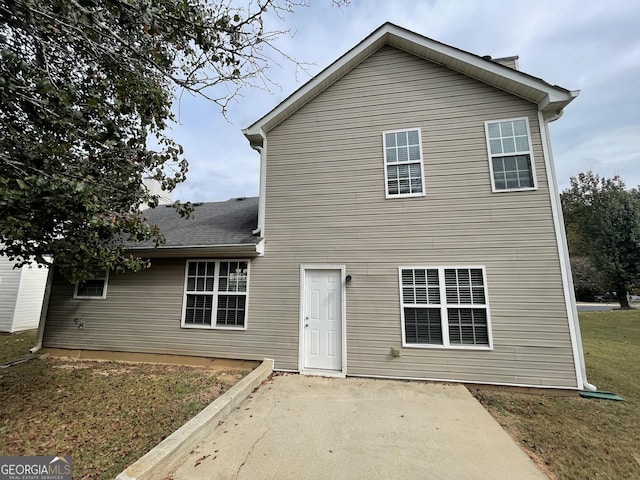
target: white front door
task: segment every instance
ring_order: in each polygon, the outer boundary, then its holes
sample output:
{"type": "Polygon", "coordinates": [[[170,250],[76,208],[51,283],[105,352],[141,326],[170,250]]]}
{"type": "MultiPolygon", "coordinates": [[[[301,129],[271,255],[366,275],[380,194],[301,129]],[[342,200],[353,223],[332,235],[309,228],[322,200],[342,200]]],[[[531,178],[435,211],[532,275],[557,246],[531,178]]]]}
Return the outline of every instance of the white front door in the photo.
{"type": "Polygon", "coordinates": [[[305,272],[304,299],[302,315],[303,341],[303,369],[342,371],[342,275],[340,270],[307,269],[305,272]]]}

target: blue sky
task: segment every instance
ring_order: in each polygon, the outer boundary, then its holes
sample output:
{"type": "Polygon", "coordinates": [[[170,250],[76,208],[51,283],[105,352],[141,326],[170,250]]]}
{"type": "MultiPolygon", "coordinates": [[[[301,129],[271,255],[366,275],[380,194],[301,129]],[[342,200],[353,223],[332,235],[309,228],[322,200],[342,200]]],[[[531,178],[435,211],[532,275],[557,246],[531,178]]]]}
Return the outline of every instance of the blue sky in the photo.
{"type": "Polygon", "coordinates": [[[310,0],[311,6],[298,8],[281,19],[267,14],[266,30],[290,29],[291,34],[280,37],[276,46],[298,61],[310,63],[307,73],[296,71],[295,65],[275,56],[267,74],[278,86],[268,91],[247,88],[229,107],[228,120],[223,119],[217,106],[205,100],[184,95],[175,108],[179,121],[170,134],[184,147],[190,168],[187,180],[173,192],[173,198],[185,201],[216,201],[241,196],[258,195],[259,157],[250,147],[241,130],[260,118],[314,75],[326,67],[382,24],[389,21],[420,34],[476,54],[497,57],[519,55],[520,70],[571,90],[581,90],[579,97],[567,107],[562,118],[551,124],[551,137],[560,189],[567,188],[570,177],[588,169],[607,177],[619,174],[629,187],[640,185],[640,36],[636,27],[640,22],[640,1],[610,0],[606,2],[561,0],[514,1],[494,0],[352,0],[349,5],[338,8],[329,0],[310,0]]]}

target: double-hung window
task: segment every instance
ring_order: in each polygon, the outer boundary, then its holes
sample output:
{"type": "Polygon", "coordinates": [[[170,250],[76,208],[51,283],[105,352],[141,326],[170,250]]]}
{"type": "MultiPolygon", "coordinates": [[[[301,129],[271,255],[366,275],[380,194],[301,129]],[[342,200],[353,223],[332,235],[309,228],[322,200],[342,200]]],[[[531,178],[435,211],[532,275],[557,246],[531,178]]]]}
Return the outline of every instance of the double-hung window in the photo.
{"type": "Polygon", "coordinates": [[[90,278],[84,281],[77,282],[75,286],[73,298],[82,299],[106,299],[108,278],[108,271],[101,271],[103,272],[97,273],[90,278]]]}
{"type": "Polygon", "coordinates": [[[249,265],[247,261],[226,261],[199,260],[195,261],[187,261],[183,310],[182,327],[246,329],[246,323],[249,265]]]}
{"type": "Polygon", "coordinates": [[[487,297],[485,267],[468,267],[399,267],[400,290],[402,305],[401,317],[402,321],[403,346],[413,347],[492,348],[489,308],[487,297]]]}
{"type": "Polygon", "coordinates": [[[485,122],[485,127],[492,182],[492,188],[493,192],[502,191],[527,190],[536,189],[535,168],[531,148],[530,131],[527,117],[522,118],[485,122]]]}
{"type": "Polygon", "coordinates": [[[421,135],[419,127],[411,129],[383,132],[383,143],[385,170],[386,198],[400,197],[424,196],[424,176],[422,154],[421,135]]]}

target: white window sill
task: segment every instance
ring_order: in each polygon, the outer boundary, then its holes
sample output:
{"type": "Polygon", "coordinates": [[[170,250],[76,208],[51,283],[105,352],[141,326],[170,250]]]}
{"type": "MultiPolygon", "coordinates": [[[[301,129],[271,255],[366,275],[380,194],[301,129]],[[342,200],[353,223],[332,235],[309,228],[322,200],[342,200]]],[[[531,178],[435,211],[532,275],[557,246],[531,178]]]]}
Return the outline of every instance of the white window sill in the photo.
{"type": "Polygon", "coordinates": [[[245,327],[228,327],[218,326],[196,325],[192,325],[184,324],[180,327],[186,329],[210,330],[214,330],[237,331],[247,331],[246,325],[245,327]]]}
{"type": "Polygon", "coordinates": [[[426,195],[423,191],[422,193],[406,194],[386,194],[386,199],[408,198],[417,197],[423,197],[426,195]]]}
{"type": "Polygon", "coordinates": [[[481,345],[477,346],[471,345],[451,345],[447,346],[443,345],[419,344],[409,344],[403,343],[402,347],[405,348],[430,349],[445,350],[466,350],[489,351],[493,351],[493,348],[491,346],[481,345]]]}
{"type": "Polygon", "coordinates": [[[523,187],[525,188],[504,189],[498,189],[492,188],[492,193],[508,193],[512,192],[531,191],[535,191],[539,189],[536,187],[523,187]]]}

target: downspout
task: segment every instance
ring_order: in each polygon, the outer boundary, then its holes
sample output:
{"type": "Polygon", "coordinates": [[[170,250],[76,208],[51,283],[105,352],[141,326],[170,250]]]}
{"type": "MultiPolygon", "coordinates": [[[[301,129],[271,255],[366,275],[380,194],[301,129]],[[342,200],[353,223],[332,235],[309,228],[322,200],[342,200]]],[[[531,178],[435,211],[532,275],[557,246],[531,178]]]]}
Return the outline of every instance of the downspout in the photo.
{"type": "Polygon", "coordinates": [[[543,113],[538,110],[538,119],[541,127],[542,145],[545,158],[545,163],[548,180],[554,224],[555,225],[561,271],[563,279],[565,300],[570,332],[572,338],[574,361],[580,389],[596,391],[597,387],[589,383],[587,379],[579,320],[575,298],[566,234],[554,164],[550,141],[548,123],[557,120],[563,115],[562,110],[548,119],[544,119],[543,113]]]}
{"type": "Polygon", "coordinates": [[[41,350],[43,341],[46,320],[48,312],[49,301],[53,282],[53,274],[54,266],[52,263],[48,269],[47,279],[45,289],[37,333],[36,341],[36,345],[30,349],[30,353],[35,353],[41,350]]]}
{"type": "Polygon", "coordinates": [[[259,152],[260,156],[260,173],[259,194],[258,217],[258,224],[256,229],[251,232],[255,235],[259,234],[264,239],[265,201],[266,201],[266,138],[262,134],[263,142],[262,146],[253,144],[251,145],[253,149],[259,152]]]}

